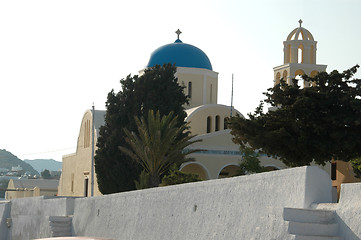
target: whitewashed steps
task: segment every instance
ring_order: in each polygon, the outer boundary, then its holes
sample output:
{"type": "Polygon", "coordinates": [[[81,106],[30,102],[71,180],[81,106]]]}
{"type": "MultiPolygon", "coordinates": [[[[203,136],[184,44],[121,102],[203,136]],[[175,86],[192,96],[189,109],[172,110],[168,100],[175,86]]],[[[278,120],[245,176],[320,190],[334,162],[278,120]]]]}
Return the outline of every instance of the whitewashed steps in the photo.
{"type": "Polygon", "coordinates": [[[71,236],[71,226],[72,218],[68,216],[48,216],[52,237],[60,237],[71,236]]]}
{"type": "Polygon", "coordinates": [[[321,236],[307,236],[297,235],[294,240],[341,240],[341,238],[339,237],[321,236]]]}
{"type": "Polygon", "coordinates": [[[333,240],[339,240],[342,238],[338,237],[338,224],[335,220],[336,213],[332,210],[312,209],[288,208],[284,208],[283,216],[285,221],[289,221],[288,232],[290,234],[294,234],[296,240],[324,240],[328,239],[333,240]]]}

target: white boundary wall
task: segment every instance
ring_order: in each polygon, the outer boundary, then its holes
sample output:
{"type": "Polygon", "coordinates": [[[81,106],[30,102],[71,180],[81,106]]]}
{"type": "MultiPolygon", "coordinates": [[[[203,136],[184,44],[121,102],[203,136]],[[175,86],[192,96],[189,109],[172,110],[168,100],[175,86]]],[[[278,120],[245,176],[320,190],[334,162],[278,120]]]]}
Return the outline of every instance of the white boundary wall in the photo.
{"type": "MultiPolygon", "coordinates": [[[[2,240],[16,240],[50,236],[47,216],[60,216],[73,215],[72,228],[74,236],[84,236],[105,237],[115,239],[137,240],[182,239],[192,240],[227,239],[260,239],[264,240],[279,239],[293,239],[287,233],[288,223],[283,220],[283,207],[301,208],[308,207],[313,203],[331,202],[331,181],[327,173],[317,167],[302,167],[246,176],[192,183],[109,195],[90,198],[59,198],[49,199],[42,197],[11,200],[11,213],[12,225],[8,230],[12,237],[0,238],[2,240]]],[[[3,236],[5,209],[0,203],[0,217],[2,217],[0,228],[0,236],[3,236]]],[[[346,211],[341,213],[347,218],[349,213],[346,211]]]]}
{"type": "Polygon", "coordinates": [[[339,231],[341,236],[346,240],[361,240],[361,183],[353,183],[351,184],[342,184],[341,187],[340,200],[338,204],[336,204],[337,221],[339,224],[339,231]]]}
{"type": "Polygon", "coordinates": [[[289,239],[290,237],[287,233],[287,223],[283,219],[283,207],[308,207],[314,202],[331,202],[331,181],[327,173],[317,167],[303,167],[252,175],[171,186],[83,199],[76,199],[73,219],[74,235],[81,236],[94,236],[118,239],[147,239],[197,240],[222,239],[289,239]]]}

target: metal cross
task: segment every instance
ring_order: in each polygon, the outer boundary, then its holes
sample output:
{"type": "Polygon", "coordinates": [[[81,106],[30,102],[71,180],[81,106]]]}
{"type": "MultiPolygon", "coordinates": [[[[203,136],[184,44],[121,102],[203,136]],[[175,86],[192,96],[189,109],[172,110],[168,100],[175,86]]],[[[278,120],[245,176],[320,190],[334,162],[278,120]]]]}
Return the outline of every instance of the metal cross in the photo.
{"type": "Polygon", "coordinates": [[[300,19],[298,22],[299,22],[301,28],[301,24],[304,22],[300,19]]]}
{"type": "Polygon", "coordinates": [[[177,36],[178,38],[179,41],[179,37],[182,32],[178,29],[175,33],[179,36],[177,36]]]}

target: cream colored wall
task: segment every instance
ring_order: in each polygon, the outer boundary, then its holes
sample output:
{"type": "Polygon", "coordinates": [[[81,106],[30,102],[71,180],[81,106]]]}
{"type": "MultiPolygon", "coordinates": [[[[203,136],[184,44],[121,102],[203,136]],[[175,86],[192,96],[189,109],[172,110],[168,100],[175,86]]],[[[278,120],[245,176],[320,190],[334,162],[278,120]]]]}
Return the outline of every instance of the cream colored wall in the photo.
{"type": "Polygon", "coordinates": [[[274,85],[278,84],[280,79],[283,78],[289,85],[293,83],[292,82],[291,80],[295,78],[298,74],[295,73],[300,72],[302,71],[305,74],[309,76],[314,76],[316,72],[317,73],[326,71],[327,65],[311,64],[288,63],[274,68],[274,85]],[[286,78],[284,78],[284,74],[285,70],[287,73],[286,78]]]}
{"type": "MultiPolygon", "coordinates": [[[[216,120],[216,116],[219,116],[220,120],[219,121],[219,130],[224,130],[224,119],[230,116],[230,111],[231,111],[230,107],[222,105],[216,104],[210,104],[206,105],[196,108],[187,110],[188,115],[186,119],[187,122],[190,122],[190,129],[193,135],[199,135],[207,133],[207,117],[211,117],[211,132],[215,132],[216,120]]],[[[237,110],[233,109],[233,115],[238,114],[242,116],[237,110]]]]}
{"type": "MultiPolygon", "coordinates": [[[[219,178],[219,175],[222,170],[223,169],[228,166],[237,166],[240,164],[242,157],[240,152],[239,145],[235,144],[232,140],[233,136],[230,134],[230,130],[224,130],[220,131],[207,134],[198,136],[194,138],[195,140],[199,139],[203,140],[201,142],[197,142],[191,145],[191,149],[201,149],[208,150],[208,152],[202,153],[194,153],[189,155],[189,157],[194,158],[196,162],[189,162],[185,163],[181,166],[181,170],[184,168],[190,168],[189,165],[195,164],[201,166],[207,174],[209,179],[215,179],[219,178]]],[[[283,169],[287,167],[279,160],[262,155],[260,158],[261,166],[270,166],[274,167],[278,169],[283,169]]]]}
{"type": "MultiPolygon", "coordinates": [[[[45,196],[56,196],[57,194],[57,190],[42,190],[37,187],[36,187],[32,189],[21,189],[17,191],[6,191],[5,196],[6,200],[10,200],[12,199],[28,197],[45,196]]],[[[12,179],[9,181],[8,188],[9,189],[15,189],[14,183],[12,179]]]]}
{"type": "Polygon", "coordinates": [[[218,88],[218,73],[210,70],[197,68],[193,68],[177,67],[177,71],[176,76],[180,85],[185,86],[184,93],[188,96],[188,83],[192,81],[192,96],[189,101],[189,105],[184,107],[187,109],[206,104],[217,104],[218,88]],[[212,85],[212,90],[210,89],[212,85]]]}
{"type": "MultiPolygon", "coordinates": [[[[84,115],[82,120],[78,138],[77,145],[76,153],[69,155],[63,156],[62,172],[59,183],[59,196],[84,196],[84,184],[85,178],[89,178],[88,185],[88,197],[91,193],[91,148],[92,150],[91,141],[91,136],[92,114],[89,109],[84,115]]],[[[96,173],[94,179],[94,196],[101,195],[97,184],[96,173]]],[[[95,147],[96,145],[97,134],[95,132],[95,147]]]]}
{"type": "Polygon", "coordinates": [[[340,194],[341,188],[341,184],[348,183],[350,183],[361,182],[361,179],[355,177],[352,166],[350,162],[346,162],[340,160],[334,161],[332,162],[336,163],[336,180],[333,180],[331,185],[337,188],[338,195],[340,194]]]}

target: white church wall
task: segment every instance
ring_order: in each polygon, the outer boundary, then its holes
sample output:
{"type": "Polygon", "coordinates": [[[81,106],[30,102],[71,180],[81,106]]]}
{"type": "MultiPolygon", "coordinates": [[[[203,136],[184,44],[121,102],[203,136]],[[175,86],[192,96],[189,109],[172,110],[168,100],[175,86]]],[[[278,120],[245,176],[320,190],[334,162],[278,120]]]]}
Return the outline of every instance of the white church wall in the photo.
{"type": "Polygon", "coordinates": [[[302,167],[253,175],[170,186],[90,198],[75,199],[75,205],[73,221],[74,234],[80,236],[95,236],[119,239],[219,239],[288,239],[287,230],[287,225],[282,216],[284,207],[293,207],[298,208],[307,207],[313,202],[321,201],[331,202],[331,182],[328,175],[318,167],[302,167]],[[312,181],[307,181],[306,177],[312,174],[312,181]],[[319,193],[325,194],[320,198],[319,193]]]}

